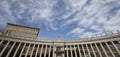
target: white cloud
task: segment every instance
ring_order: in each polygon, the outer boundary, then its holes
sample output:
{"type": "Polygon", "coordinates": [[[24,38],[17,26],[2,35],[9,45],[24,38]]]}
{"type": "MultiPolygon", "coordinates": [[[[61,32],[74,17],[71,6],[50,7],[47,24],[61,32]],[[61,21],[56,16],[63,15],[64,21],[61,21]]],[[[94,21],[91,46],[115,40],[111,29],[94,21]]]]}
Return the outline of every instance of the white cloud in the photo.
{"type": "Polygon", "coordinates": [[[0,13],[0,25],[3,26],[8,22],[16,23],[14,22],[16,22],[15,18],[12,13],[10,9],[11,7],[8,1],[4,0],[5,1],[0,2],[0,9],[2,13],[0,13]]]}
{"type": "Polygon", "coordinates": [[[69,35],[73,34],[78,36],[80,34],[84,32],[84,29],[80,28],[79,29],[78,27],[74,29],[67,34],[68,35],[69,35]]]}
{"type": "Polygon", "coordinates": [[[59,5],[58,0],[26,0],[27,4],[25,2],[23,3],[22,1],[12,0],[12,2],[8,2],[8,0],[3,0],[5,1],[1,1],[0,4],[1,7],[0,8],[1,13],[0,14],[0,25],[4,25],[7,21],[8,22],[16,23],[16,20],[21,19],[25,19],[28,23],[32,24],[34,23],[39,25],[40,24],[45,25],[49,31],[49,29],[50,29],[54,31],[62,30],[62,28],[67,28],[75,23],[73,30],[71,30],[68,32],[66,32],[68,36],[69,35],[79,37],[84,37],[88,35],[88,36],[97,34],[102,33],[105,31],[111,31],[120,29],[120,10],[119,5],[120,7],[120,1],[118,0],[89,0],[91,1],[85,0],[63,0],[65,4],[63,4],[64,7],[62,7],[62,3],[60,5],[62,9],[56,8],[56,10],[55,12],[54,9],[56,6],[57,5],[59,5]],[[58,10],[64,13],[62,14],[58,12],[57,11],[58,10]],[[18,10],[16,9],[17,7],[21,9],[18,10]],[[15,5],[16,5],[16,7],[12,6],[15,5]],[[24,16],[22,15],[24,12],[24,16]],[[115,11],[114,9],[115,7],[115,11]],[[59,14],[56,14],[57,13],[59,14]],[[57,20],[59,21],[56,21],[57,20]]]}
{"type": "MultiPolygon", "coordinates": [[[[120,3],[117,1],[112,0],[110,1],[106,0],[108,1],[104,1],[92,0],[89,5],[86,5],[82,8],[84,9],[80,11],[73,19],[73,20],[76,19],[80,19],[76,21],[78,21],[78,26],[81,27],[81,26],[84,27],[85,32],[84,32],[81,34],[76,32],[74,32],[73,36],[76,36],[76,34],[79,34],[78,36],[78,38],[80,34],[80,37],[83,37],[88,35],[88,36],[92,35],[90,36],[103,33],[106,31],[108,32],[109,31],[114,31],[120,29],[120,24],[119,26],[120,22],[120,18],[119,15],[120,15],[119,11],[117,12],[115,16],[110,15],[113,14],[109,11],[111,10],[115,7],[116,7],[120,6],[120,3]],[[110,4],[112,1],[112,5],[110,4]],[[108,19],[109,17],[109,21],[108,19]],[[108,4],[110,5],[107,5],[108,4]],[[94,31],[96,32],[93,32],[94,31]]],[[[71,20],[71,23],[68,24],[71,24],[73,22],[75,22],[71,20]]],[[[74,29],[71,31],[70,32],[74,31],[74,29]]],[[[115,11],[117,11],[116,9],[115,11]]]]}
{"type": "Polygon", "coordinates": [[[87,0],[71,0],[67,1],[69,2],[71,7],[72,7],[73,10],[77,11],[81,10],[84,5],[86,4],[87,0]]]}

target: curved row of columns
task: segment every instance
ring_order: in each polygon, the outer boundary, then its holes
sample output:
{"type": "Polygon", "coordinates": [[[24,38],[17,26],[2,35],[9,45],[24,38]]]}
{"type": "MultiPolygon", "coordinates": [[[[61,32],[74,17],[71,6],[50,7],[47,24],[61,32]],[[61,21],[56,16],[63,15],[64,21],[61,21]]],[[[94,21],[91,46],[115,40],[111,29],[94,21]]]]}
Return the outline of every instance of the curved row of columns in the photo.
{"type": "MultiPolygon", "coordinates": [[[[15,57],[23,57],[21,56],[30,57],[54,57],[58,56],[53,52],[56,50],[56,47],[52,45],[43,44],[37,43],[30,43],[18,42],[6,40],[1,40],[0,38],[0,57],[12,57],[10,56],[15,57]]],[[[115,40],[113,41],[103,42],[84,44],[74,44],[76,45],[70,44],[64,45],[65,50],[64,50],[65,52],[62,57],[120,57],[120,40],[115,40]]]]}
{"type": "Polygon", "coordinates": [[[48,45],[38,44],[28,43],[16,42],[4,40],[0,40],[0,57],[23,57],[21,56],[28,57],[52,57],[52,53],[51,55],[52,49],[52,45],[48,45]]]}
{"type": "Polygon", "coordinates": [[[91,44],[70,45],[70,47],[68,47],[69,45],[68,46],[66,46],[67,49],[66,49],[67,50],[67,57],[119,57],[120,56],[119,52],[120,52],[120,44],[119,41],[102,42],[102,43],[91,43],[91,44]],[[71,46],[74,46],[73,48],[74,48],[74,50],[71,50],[72,47],[71,46]],[[68,52],[68,49],[70,49],[70,52],[68,52]],[[75,56],[72,55],[75,54],[75,56]],[[76,49],[78,50],[76,51],[76,49]],[[72,51],[74,51],[73,53],[72,51]],[[78,52],[77,54],[76,52],[78,52]],[[69,55],[69,54],[71,54],[69,55]],[[76,46],[76,47],[75,46],[76,46]],[[108,50],[107,50],[108,49],[108,50]]]}

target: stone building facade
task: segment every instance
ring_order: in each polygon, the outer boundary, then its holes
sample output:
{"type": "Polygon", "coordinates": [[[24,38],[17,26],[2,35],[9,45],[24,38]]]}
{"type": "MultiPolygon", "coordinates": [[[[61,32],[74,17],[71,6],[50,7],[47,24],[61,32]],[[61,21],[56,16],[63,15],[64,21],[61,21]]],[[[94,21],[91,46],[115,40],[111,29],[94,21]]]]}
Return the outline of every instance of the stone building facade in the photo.
{"type": "Polygon", "coordinates": [[[19,25],[15,24],[7,23],[7,25],[3,30],[3,34],[10,35],[8,36],[13,36],[19,38],[24,38],[37,39],[37,36],[39,32],[39,29],[37,28],[35,28],[24,26],[19,25]]]}
{"type": "Polygon", "coordinates": [[[112,34],[107,35],[100,37],[88,38],[79,40],[69,41],[65,41],[59,38],[56,39],[52,41],[48,40],[40,40],[36,39],[38,34],[39,29],[35,28],[32,28],[24,26],[12,24],[8,24],[4,29],[0,31],[0,57],[120,57],[120,32],[112,34]],[[29,35],[31,36],[28,36],[29,35]]]}

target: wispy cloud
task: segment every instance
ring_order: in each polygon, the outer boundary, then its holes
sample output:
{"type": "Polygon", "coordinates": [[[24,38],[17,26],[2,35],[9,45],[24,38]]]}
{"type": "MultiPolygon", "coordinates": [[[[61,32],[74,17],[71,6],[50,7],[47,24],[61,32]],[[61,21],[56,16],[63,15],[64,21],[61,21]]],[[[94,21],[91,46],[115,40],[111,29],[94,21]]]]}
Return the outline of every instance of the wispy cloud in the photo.
{"type": "MultiPolygon", "coordinates": [[[[27,1],[22,0],[18,1],[19,0],[10,0],[12,1],[6,0],[1,0],[0,3],[0,26],[4,26],[5,24],[5,23],[9,22],[19,24],[17,23],[27,25],[35,27],[39,27],[45,30],[41,31],[44,32],[47,34],[48,30],[50,34],[57,33],[57,35],[55,36],[62,35],[62,37],[67,37],[69,38],[74,37],[79,38],[88,36],[97,34],[104,33],[104,31],[112,31],[120,29],[120,16],[119,18],[120,12],[120,1],[118,0],[25,0],[27,1]]],[[[43,35],[42,37],[44,37],[43,35]]]]}

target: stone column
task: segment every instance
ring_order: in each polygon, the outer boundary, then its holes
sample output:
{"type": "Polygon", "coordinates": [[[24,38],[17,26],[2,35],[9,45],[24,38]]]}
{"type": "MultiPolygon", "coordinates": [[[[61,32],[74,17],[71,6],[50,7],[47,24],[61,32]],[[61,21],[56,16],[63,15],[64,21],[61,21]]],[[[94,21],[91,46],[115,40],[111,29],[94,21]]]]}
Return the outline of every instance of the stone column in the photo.
{"type": "Polygon", "coordinates": [[[73,57],[72,48],[73,50],[72,46],[73,45],[70,45],[71,57],[73,57]]]}
{"type": "Polygon", "coordinates": [[[64,52],[62,55],[64,57],[65,57],[65,46],[62,47],[64,48],[62,48],[64,52]]]}
{"type": "Polygon", "coordinates": [[[27,49],[27,53],[26,51],[25,57],[27,57],[31,44],[30,43],[27,49]]]}
{"type": "Polygon", "coordinates": [[[50,44],[49,49],[49,53],[48,57],[50,57],[51,53],[51,50],[52,46],[50,44]]]}
{"type": "Polygon", "coordinates": [[[44,57],[46,57],[47,49],[47,44],[45,47],[44,57]]]}
{"type": "Polygon", "coordinates": [[[38,44],[36,52],[35,57],[37,57],[38,52],[39,48],[39,44],[38,44]]]}
{"type": "Polygon", "coordinates": [[[33,44],[32,50],[30,56],[31,57],[32,57],[35,46],[35,44],[33,44]]]}
{"type": "Polygon", "coordinates": [[[100,45],[102,48],[106,56],[107,57],[108,57],[108,55],[103,46],[101,42],[100,45]]]}
{"type": "Polygon", "coordinates": [[[55,52],[54,50],[55,57],[56,57],[55,50],[56,52],[56,47],[54,45],[54,48],[55,52]]]}
{"type": "Polygon", "coordinates": [[[20,54],[19,57],[21,57],[22,54],[25,48],[26,44],[25,42],[24,45],[20,54]]]}
{"type": "Polygon", "coordinates": [[[79,46],[78,44],[78,49],[80,56],[81,57],[82,57],[81,51],[79,46]]]}
{"type": "Polygon", "coordinates": [[[85,50],[83,46],[83,44],[80,46],[82,46],[82,50],[85,57],[86,57],[85,50]]]}
{"type": "Polygon", "coordinates": [[[91,57],[90,51],[87,44],[86,43],[87,52],[88,50],[89,57],[91,57]]]}
{"type": "Polygon", "coordinates": [[[119,45],[120,44],[120,40],[118,40],[119,45]]]}
{"type": "Polygon", "coordinates": [[[15,47],[16,42],[14,42],[12,46],[8,52],[8,53],[6,57],[9,57],[10,54],[13,49],[14,45],[15,47]]]}
{"type": "Polygon", "coordinates": [[[120,55],[120,52],[116,45],[112,42],[114,41],[111,41],[112,44],[115,48],[119,55],[120,55]]]}
{"type": "Polygon", "coordinates": [[[115,56],[113,52],[107,42],[105,42],[106,45],[111,53],[113,57],[115,57],[115,56]]]}
{"type": "Polygon", "coordinates": [[[55,53],[54,52],[55,52],[54,48],[55,48],[53,44],[53,56],[54,57],[55,57],[55,53]]]}
{"type": "Polygon", "coordinates": [[[40,52],[40,57],[42,56],[42,53],[44,45],[42,45],[40,52]]]}
{"type": "Polygon", "coordinates": [[[69,57],[68,51],[69,49],[68,50],[68,45],[66,45],[67,50],[66,48],[67,53],[67,57],[69,57]]]}
{"type": "Polygon", "coordinates": [[[13,53],[13,57],[15,57],[17,52],[18,52],[19,47],[20,49],[21,42],[20,42],[14,54],[13,53]]]}
{"type": "Polygon", "coordinates": [[[90,46],[91,46],[94,56],[96,57],[96,55],[93,47],[91,43],[90,46]]]}
{"type": "Polygon", "coordinates": [[[101,57],[102,57],[102,55],[99,48],[98,47],[96,43],[95,44],[95,45],[97,49],[100,56],[101,57]]]}
{"type": "Polygon", "coordinates": [[[7,43],[0,53],[0,57],[1,57],[3,53],[7,47],[10,42],[9,40],[7,43]]]}
{"type": "Polygon", "coordinates": [[[78,57],[77,54],[75,44],[74,47],[75,56],[78,57]]]}
{"type": "Polygon", "coordinates": [[[3,40],[1,40],[0,45],[3,43],[3,40]]]}

